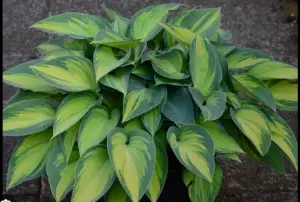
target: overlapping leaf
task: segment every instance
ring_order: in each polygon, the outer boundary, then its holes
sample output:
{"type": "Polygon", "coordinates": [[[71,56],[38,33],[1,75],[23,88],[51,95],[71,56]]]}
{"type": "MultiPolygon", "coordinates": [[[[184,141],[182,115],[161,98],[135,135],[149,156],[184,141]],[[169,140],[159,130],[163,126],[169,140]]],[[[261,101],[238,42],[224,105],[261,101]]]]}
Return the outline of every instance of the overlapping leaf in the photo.
{"type": "Polygon", "coordinates": [[[132,130],[127,132],[125,129],[117,128],[110,133],[108,137],[107,144],[110,159],[115,170],[117,176],[127,193],[133,202],[138,202],[145,193],[146,192],[154,171],[155,167],[156,153],[155,144],[151,136],[146,132],[142,130],[132,130]]]}

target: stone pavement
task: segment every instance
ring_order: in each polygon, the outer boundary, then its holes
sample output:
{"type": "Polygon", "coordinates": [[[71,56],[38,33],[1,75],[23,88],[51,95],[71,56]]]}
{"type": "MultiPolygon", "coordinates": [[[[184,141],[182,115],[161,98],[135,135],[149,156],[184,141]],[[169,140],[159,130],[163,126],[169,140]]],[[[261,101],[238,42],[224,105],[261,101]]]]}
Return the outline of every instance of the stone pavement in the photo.
{"type": "MultiPolygon", "coordinates": [[[[242,46],[264,50],[275,59],[281,61],[297,66],[298,60],[298,37],[297,28],[298,24],[287,23],[285,14],[280,8],[281,0],[179,0],[175,1],[161,0],[146,0],[142,1],[136,0],[105,0],[106,6],[116,10],[125,16],[129,17],[141,8],[154,4],[173,2],[183,3],[193,7],[221,7],[223,15],[222,17],[223,27],[232,31],[233,35],[233,42],[242,46]]],[[[3,0],[3,71],[15,65],[39,56],[35,48],[37,45],[56,36],[43,33],[28,27],[37,21],[48,16],[68,11],[75,11],[98,15],[103,13],[100,9],[100,0],[3,0]]],[[[298,201],[298,175],[287,161],[286,167],[289,174],[283,175],[279,174],[262,164],[251,161],[246,157],[242,157],[243,164],[227,161],[223,162],[224,173],[225,177],[221,192],[218,197],[217,201],[235,202],[263,202],[267,201],[282,202],[294,202],[298,201]]],[[[10,191],[8,193],[15,196],[18,202],[22,201],[26,202],[30,201],[34,202],[43,201],[43,202],[54,201],[51,196],[47,182],[44,178],[25,183],[10,191]]],[[[9,158],[17,142],[16,138],[4,137],[4,169],[6,172],[9,158]]],[[[298,138],[298,127],[297,120],[298,112],[279,112],[290,124],[298,138]]],[[[179,201],[176,194],[167,185],[162,197],[161,202],[169,201],[179,201]],[[168,196],[168,193],[173,193],[173,197],[168,196]]],[[[13,94],[15,90],[5,84],[3,86],[3,101],[8,100],[13,94]]]]}

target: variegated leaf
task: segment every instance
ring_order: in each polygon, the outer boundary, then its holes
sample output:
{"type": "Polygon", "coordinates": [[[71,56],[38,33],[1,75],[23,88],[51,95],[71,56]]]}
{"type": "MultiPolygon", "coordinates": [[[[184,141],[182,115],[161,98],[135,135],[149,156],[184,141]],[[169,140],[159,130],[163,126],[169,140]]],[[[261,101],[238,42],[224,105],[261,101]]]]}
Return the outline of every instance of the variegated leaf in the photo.
{"type": "Polygon", "coordinates": [[[103,3],[101,6],[105,11],[107,15],[108,15],[111,20],[113,20],[112,24],[112,28],[113,30],[121,35],[125,35],[130,22],[130,20],[122,16],[115,11],[106,7],[103,3]]]}
{"type": "Polygon", "coordinates": [[[235,108],[233,109],[237,109],[241,107],[241,103],[239,99],[236,95],[237,94],[235,94],[231,92],[227,92],[227,95],[229,103],[235,108]]]}
{"type": "Polygon", "coordinates": [[[226,154],[231,153],[244,153],[244,152],[231,136],[229,136],[225,130],[219,123],[212,121],[205,121],[204,123],[203,117],[199,117],[197,123],[198,124],[202,127],[208,132],[212,139],[214,144],[215,151],[218,153],[226,154]]]}
{"type": "Polygon", "coordinates": [[[269,122],[272,135],[272,141],[274,141],[288,157],[292,163],[296,170],[298,170],[298,147],[296,138],[292,130],[288,124],[278,115],[274,113],[270,116],[272,122],[269,122]]]}
{"type": "Polygon", "coordinates": [[[27,90],[18,89],[14,95],[5,103],[5,107],[6,106],[22,101],[34,99],[50,99],[52,98],[52,94],[43,93],[39,92],[35,92],[27,90]]]}
{"type": "Polygon", "coordinates": [[[22,139],[14,151],[11,157],[9,164],[7,180],[7,190],[12,188],[24,182],[40,177],[44,173],[47,160],[47,154],[50,148],[50,139],[52,134],[52,130],[47,130],[27,136],[22,139]]]}
{"type": "Polygon", "coordinates": [[[297,111],[298,109],[298,83],[296,82],[289,81],[285,80],[281,80],[271,85],[269,88],[270,91],[275,100],[276,104],[276,107],[279,109],[289,111],[297,111]]]}
{"type": "Polygon", "coordinates": [[[167,136],[168,141],[174,153],[179,161],[183,165],[192,172],[198,176],[212,183],[214,170],[215,169],[214,156],[215,153],[213,141],[210,136],[205,129],[197,125],[185,125],[180,128],[171,127],[168,129],[167,136]]]}
{"type": "Polygon", "coordinates": [[[241,161],[238,154],[236,153],[224,153],[226,154],[221,154],[218,156],[224,157],[231,160],[241,163],[243,162],[241,161]]]}
{"type": "Polygon", "coordinates": [[[151,201],[152,202],[156,202],[158,199],[162,191],[167,177],[168,171],[168,158],[166,149],[164,145],[157,139],[155,139],[156,153],[156,159],[154,172],[152,176],[151,180],[148,186],[146,194],[151,201]]]}
{"type": "Polygon", "coordinates": [[[204,179],[192,173],[188,174],[189,171],[184,172],[184,175],[192,176],[192,179],[191,184],[188,185],[188,189],[189,197],[192,202],[200,202],[198,201],[205,202],[210,202],[215,201],[216,198],[221,187],[223,174],[222,175],[222,170],[220,166],[216,163],[215,164],[215,170],[213,176],[212,182],[211,183],[204,179]]]}
{"type": "Polygon", "coordinates": [[[182,87],[169,87],[167,91],[167,100],[162,112],[165,117],[177,124],[191,124],[195,123],[194,117],[193,102],[191,97],[187,89],[182,87]]]}
{"type": "Polygon", "coordinates": [[[120,117],[120,113],[118,109],[113,109],[115,110],[110,111],[106,108],[101,106],[95,106],[90,109],[83,119],[78,133],[78,144],[79,150],[81,155],[85,153],[90,147],[97,145],[103,141],[106,138],[110,131],[114,129],[117,125],[120,117]]]}
{"type": "Polygon", "coordinates": [[[135,48],[139,46],[141,42],[140,40],[131,40],[124,36],[123,36],[112,30],[107,29],[103,29],[105,30],[102,30],[96,35],[94,39],[91,43],[94,44],[98,44],[116,48],[126,51],[129,47],[135,48]]]}
{"type": "Polygon", "coordinates": [[[43,62],[45,60],[39,59],[37,60],[29,61],[19,65],[15,66],[4,72],[3,73],[3,82],[4,82],[17,88],[26,89],[36,92],[56,93],[60,90],[46,83],[41,79],[37,76],[34,73],[30,68],[31,67],[29,66],[36,65],[43,62]]]}
{"type": "Polygon", "coordinates": [[[233,75],[233,82],[235,89],[253,97],[259,100],[269,107],[275,111],[276,109],[276,104],[274,99],[270,91],[265,83],[251,74],[246,73],[244,74],[239,74],[233,75]]]}
{"type": "Polygon", "coordinates": [[[219,43],[223,42],[227,42],[231,40],[232,38],[232,34],[229,30],[225,30],[219,27],[215,33],[209,37],[209,40],[213,42],[219,42],[219,43]]]}
{"type": "Polygon", "coordinates": [[[164,77],[171,79],[184,79],[189,77],[188,68],[187,70],[186,60],[182,52],[178,49],[173,49],[158,55],[154,56],[153,55],[150,59],[152,63],[153,68],[155,72],[164,77]]]}
{"type": "Polygon", "coordinates": [[[130,73],[132,68],[130,67],[128,68],[125,67],[117,69],[111,74],[107,74],[103,77],[100,79],[100,83],[104,85],[112,88],[122,93],[123,93],[124,96],[126,96],[128,87],[130,73]]]}
{"type": "Polygon", "coordinates": [[[263,62],[270,61],[271,59],[268,55],[261,51],[249,48],[236,48],[235,50],[230,53],[227,57],[228,64],[229,70],[245,70],[250,67],[252,67],[252,66],[263,62]]]}
{"type": "Polygon", "coordinates": [[[3,134],[9,136],[21,136],[39,132],[44,130],[53,125],[55,117],[55,109],[51,101],[43,98],[38,98],[36,99],[31,99],[18,102],[8,105],[3,111],[3,134]]]}
{"type": "Polygon", "coordinates": [[[114,183],[105,196],[105,202],[132,202],[124,189],[119,181],[116,179],[114,183]]]}
{"type": "Polygon", "coordinates": [[[110,159],[115,170],[117,176],[122,185],[127,193],[130,197],[133,202],[138,202],[145,193],[150,182],[153,173],[155,168],[156,152],[154,140],[152,138],[148,133],[142,130],[132,130],[127,132],[125,129],[117,128],[110,133],[108,137],[107,144],[110,159]]]}
{"type": "Polygon", "coordinates": [[[236,125],[247,137],[253,144],[259,153],[263,156],[267,153],[270,147],[271,143],[271,133],[269,124],[268,120],[264,114],[264,113],[253,107],[248,105],[245,105],[236,110],[230,109],[231,116],[233,120],[236,125]]]}
{"type": "Polygon", "coordinates": [[[87,59],[83,57],[73,56],[66,56],[64,57],[60,57],[52,60],[37,64],[31,66],[34,73],[45,82],[50,85],[54,87],[73,92],[96,89],[97,87],[96,82],[96,78],[95,73],[93,69],[93,64],[87,59]]]}
{"type": "Polygon", "coordinates": [[[52,60],[56,58],[70,56],[84,57],[84,52],[82,51],[77,51],[70,49],[58,49],[60,50],[56,50],[47,54],[46,56],[42,57],[43,59],[47,61],[52,60]]]}
{"type": "Polygon", "coordinates": [[[205,99],[203,95],[197,90],[199,89],[191,88],[190,87],[190,91],[193,98],[198,107],[200,108],[206,121],[207,120],[215,120],[221,117],[224,112],[226,108],[226,103],[227,95],[222,90],[214,91],[205,99]]]}
{"type": "Polygon", "coordinates": [[[80,122],[77,122],[77,123],[65,131],[57,137],[58,141],[59,144],[62,152],[64,156],[65,161],[66,165],[69,161],[74,144],[77,139],[78,132],[80,124],[80,122]]]}
{"type": "Polygon", "coordinates": [[[222,72],[220,64],[217,53],[213,46],[207,39],[203,39],[198,36],[196,36],[192,43],[190,47],[190,60],[189,67],[192,80],[193,84],[193,87],[197,89],[205,98],[210,95],[212,91],[216,89],[219,85],[222,79],[222,72]]]}
{"type": "Polygon", "coordinates": [[[123,103],[123,115],[122,122],[125,122],[142,114],[150,110],[159,105],[165,96],[165,92],[163,87],[153,87],[149,88],[144,88],[130,91],[125,98],[123,103]]]}
{"type": "Polygon", "coordinates": [[[235,46],[224,43],[213,43],[213,44],[218,52],[224,56],[226,56],[231,53],[231,52],[235,50],[235,46]]]}
{"type": "Polygon", "coordinates": [[[99,17],[94,16],[86,14],[73,12],[64,13],[49,17],[38,22],[30,27],[36,28],[43,31],[56,34],[66,35],[72,38],[79,39],[94,38],[97,33],[101,30],[105,28],[111,28],[110,24],[105,20],[99,17]]]}
{"type": "Polygon", "coordinates": [[[94,146],[86,151],[81,157],[78,163],[76,170],[76,177],[72,197],[72,202],[92,201],[96,201],[106,194],[112,185],[115,179],[116,175],[114,171],[113,167],[110,161],[107,150],[104,146],[94,146]]]}
{"type": "Polygon", "coordinates": [[[167,23],[157,23],[162,27],[169,33],[178,41],[181,43],[188,45],[190,45],[195,37],[197,35],[194,32],[188,29],[182,27],[171,25],[167,23]]]}
{"type": "Polygon", "coordinates": [[[57,136],[58,135],[66,130],[72,126],[80,120],[92,106],[96,104],[96,96],[93,94],[89,92],[82,92],[78,93],[72,93],[67,96],[58,107],[56,115],[55,120],[53,131],[53,137],[57,136]]]}
{"type": "Polygon", "coordinates": [[[164,4],[151,6],[144,8],[140,10],[136,13],[133,16],[128,29],[129,35],[132,39],[136,40],[137,39],[141,39],[144,41],[148,41],[152,39],[160,32],[161,28],[158,24],[158,23],[163,22],[165,22],[169,11],[178,9],[178,7],[182,4],[170,3],[168,4],[164,4]]]}
{"type": "Polygon", "coordinates": [[[264,80],[273,79],[281,79],[298,80],[298,68],[296,68],[292,66],[281,62],[273,61],[269,61],[261,63],[260,63],[252,67],[248,72],[250,74],[255,76],[260,79],[264,80]]]}
{"type": "Polygon", "coordinates": [[[72,190],[74,179],[75,171],[79,157],[79,154],[77,150],[73,150],[72,154],[72,158],[70,162],[67,164],[62,150],[56,138],[52,140],[52,150],[49,152],[48,157],[46,168],[46,170],[50,187],[51,192],[54,197],[56,201],[60,201],[66,196],[68,192],[72,190]]]}
{"type": "Polygon", "coordinates": [[[115,69],[119,67],[125,63],[129,58],[131,53],[131,49],[129,49],[128,53],[127,51],[125,56],[118,60],[118,59],[112,48],[104,46],[100,46],[95,50],[93,58],[94,62],[94,66],[96,74],[96,79],[97,81],[115,69]]]}
{"type": "Polygon", "coordinates": [[[137,76],[147,80],[153,80],[154,76],[154,71],[152,67],[153,66],[142,64],[137,64],[137,67],[134,68],[132,72],[132,74],[136,75],[137,76]]]}
{"type": "Polygon", "coordinates": [[[190,78],[185,79],[181,80],[169,79],[161,76],[157,74],[155,74],[154,77],[155,83],[158,87],[158,85],[163,85],[180,86],[191,86],[192,84],[191,80],[190,79],[190,78]]]}

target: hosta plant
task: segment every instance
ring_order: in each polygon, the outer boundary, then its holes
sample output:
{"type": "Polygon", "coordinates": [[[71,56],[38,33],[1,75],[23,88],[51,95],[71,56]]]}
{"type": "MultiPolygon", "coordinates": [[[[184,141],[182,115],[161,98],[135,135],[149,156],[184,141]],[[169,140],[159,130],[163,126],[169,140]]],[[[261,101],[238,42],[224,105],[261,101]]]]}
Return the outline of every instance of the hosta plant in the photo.
{"type": "Polygon", "coordinates": [[[103,5],[109,20],[97,16],[71,12],[55,15],[37,22],[32,27],[46,32],[66,36],[63,38],[50,40],[36,47],[41,54],[39,59],[29,61],[11,68],[3,73],[4,82],[18,88],[17,94],[8,102],[3,112],[3,135],[20,137],[20,142],[13,153],[8,167],[7,190],[24,182],[47,174],[51,191],[56,201],[60,201],[72,190],[72,202],[96,201],[104,196],[106,202],[140,201],[142,197],[147,197],[153,202],[157,201],[167,179],[168,169],[168,157],[177,158],[178,164],[182,166],[182,177],[178,175],[178,182],[186,185],[189,197],[192,202],[207,202],[215,200],[222,181],[222,165],[217,162],[221,158],[238,161],[240,155],[247,155],[254,160],[262,162],[284,174],[283,155],[298,169],[297,141],[289,125],[276,113],[276,109],[291,111],[297,110],[298,69],[289,65],[275,60],[263,52],[248,48],[244,48],[230,44],[231,33],[221,28],[221,8],[204,8],[188,10],[184,5],[172,3],[152,6],[139,10],[130,20],[103,5]],[[177,17],[170,17],[170,12],[177,13],[177,17]],[[186,11],[179,12],[179,8],[186,11]]]}

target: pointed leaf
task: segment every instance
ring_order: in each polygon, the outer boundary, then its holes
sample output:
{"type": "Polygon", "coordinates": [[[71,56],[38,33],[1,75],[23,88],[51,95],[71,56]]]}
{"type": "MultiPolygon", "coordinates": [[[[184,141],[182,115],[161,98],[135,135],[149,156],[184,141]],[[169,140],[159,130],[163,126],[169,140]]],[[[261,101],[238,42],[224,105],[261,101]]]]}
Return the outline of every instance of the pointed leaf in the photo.
{"type": "Polygon", "coordinates": [[[268,55],[261,51],[249,48],[236,48],[235,50],[230,53],[227,57],[228,64],[229,70],[243,70],[248,68],[254,65],[271,60],[271,59],[268,55]]]}
{"type": "Polygon", "coordinates": [[[155,107],[155,108],[143,114],[141,117],[143,123],[148,132],[153,136],[154,136],[156,131],[159,129],[160,123],[162,119],[161,110],[159,107],[155,107]]]}
{"type": "Polygon", "coordinates": [[[39,60],[35,60],[26,62],[13,67],[3,73],[3,82],[7,83],[9,85],[13,86],[17,88],[26,89],[36,92],[56,93],[60,90],[46,83],[41,79],[37,76],[34,73],[30,68],[30,66],[38,64],[44,61],[45,60],[39,59],[39,60]]]}
{"type": "Polygon", "coordinates": [[[50,139],[52,134],[52,130],[46,130],[41,132],[33,134],[29,136],[24,137],[18,145],[14,151],[11,157],[9,164],[7,180],[7,190],[12,188],[24,182],[40,177],[44,172],[47,160],[47,154],[50,147],[50,139]]]}
{"type": "Polygon", "coordinates": [[[269,122],[272,135],[272,141],[274,141],[288,157],[292,163],[294,167],[298,170],[298,147],[296,138],[292,130],[288,124],[278,115],[274,113],[271,116],[272,122],[269,122]]]}
{"type": "Polygon", "coordinates": [[[138,90],[133,90],[128,93],[124,100],[123,109],[123,117],[122,122],[125,122],[146,112],[152,109],[160,104],[163,99],[165,95],[165,91],[163,87],[152,87],[150,88],[145,88],[138,90]]]}
{"type": "Polygon", "coordinates": [[[276,107],[279,109],[289,111],[297,111],[298,109],[298,83],[284,80],[282,80],[270,86],[269,89],[276,102],[276,107]]]}
{"type": "Polygon", "coordinates": [[[162,27],[169,33],[174,37],[176,38],[176,40],[187,45],[190,45],[195,37],[197,35],[194,32],[188,29],[182,27],[171,25],[167,23],[157,23],[162,27]]]}
{"type": "Polygon", "coordinates": [[[74,159],[67,164],[63,153],[57,141],[57,139],[54,139],[53,143],[53,147],[51,151],[49,153],[46,168],[49,183],[51,192],[54,197],[56,201],[60,201],[66,196],[68,192],[72,190],[72,187],[74,180],[75,171],[79,157],[79,154],[77,150],[73,150],[73,156],[74,159]]]}
{"type": "Polygon", "coordinates": [[[141,39],[144,41],[148,41],[152,39],[160,32],[161,28],[157,23],[164,22],[165,22],[169,11],[178,9],[178,8],[181,4],[170,3],[168,4],[164,4],[152,6],[147,7],[140,10],[136,13],[133,16],[128,29],[130,37],[133,39],[141,39]]]}
{"type": "Polygon", "coordinates": [[[212,182],[215,166],[214,159],[215,150],[214,152],[214,145],[212,140],[210,136],[205,129],[197,125],[185,125],[178,129],[174,127],[170,127],[167,134],[167,138],[170,145],[174,153],[181,164],[198,176],[210,182],[212,182]]]}
{"type": "Polygon", "coordinates": [[[197,202],[201,201],[206,202],[215,201],[216,198],[221,187],[222,181],[222,176],[223,176],[221,167],[216,163],[215,169],[212,181],[212,183],[209,182],[197,176],[194,177],[192,182],[188,187],[189,197],[192,202],[197,202]]]}
{"type": "Polygon", "coordinates": [[[156,159],[154,172],[153,174],[147,190],[146,194],[148,197],[152,202],[156,202],[158,199],[162,191],[167,177],[168,171],[168,158],[166,149],[162,143],[161,145],[161,141],[155,140],[156,152],[156,159]]]}
{"type": "Polygon", "coordinates": [[[34,73],[39,77],[45,82],[50,85],[64,90],[74,92],[88,90],[96,88],[96,78],[95,73],[93,69],[93,64],[87,59],[82,57],[74,56],[67,56],[65,57],[61,57],[48,61],[38,64],[32,65],[31,67],[34,73]]]}
{"type": "Polygon", "coordinates": [[[20,89],[16,91],[15,95],[14,95],[9,99],[5,105],[6,106],[22,101],[34,99],[51,99],[51,94],[49,94],[38,92],[34,92],[26,90],[22,90],[20,89]]]}
{"type": "Polygon", "coordinates": [[[128,87],[130,72],[131,74],[131,68],[123,68],[125,67],[118,69],[117,68],[113,74],[107,74],[103,77],[100,79],[100,83],[104,85],[112,88],[122,93],[123,93],[124,96],[126,96],[128,87]]]}
{"type": "Polygon", "coordinates": [[[155,166],[156,153],[155,148],[155,144],[151,136],[146,132],[142,130],[134,130],[127,132],[125,129],[117,128],[109,134],[107,142],[109,144],[107,145],[110,159],[115,170],[117,176],[122,185],[133,202],[138,202],[142,197],[146,191],[151,179],[155,166]]]}
{"type": "Polygon", "coordinates": [[[105,202],[131,202],[130,197],[129,197],[119,181],[116,178],[116,180],[110,189],[105,196],[105,202]]]}
{"type": "Polygon", "coordinates": [[[76,170],[76,178],[73,190],[72,201],[73,202],[92,201],[96,201],[106,194],[112,185],[115,179],[115,173],[111,163],[110,162],[108,154],[107,149],[102,146],[96,146],[87,150],[81,157],[78,163],[76,170]]]}
{"type": "Polygon", "coordinates": [[[207,39],[203,39],[198,36],[196,36],[192,43],[190,47],[190,72],[193,83],[193,87],[199,90],[201,94],[205,97],[209,96],[214,89],[220,84],[222,77],[222,72],[217,53],[212,45],[207,39]]]}
{"type": "Polygon", "coordinates": [[[231,160],[236,161],[240,163],[242,163],[242,161],[240,159],[238,154],[234,153],[227,153],[219,155],[226,158],[227,158],[231,160]]]}
{"type": "Polygon", "coordinates": [[[54,127],[53,132],[53,137],[57,136],[58,135],[66,130],[72,126],[81,119],[92,106],[96,104],[96,99],[95,95],[89,92],[83,92],[79,93],[72,93],[67,96],[58,107],[55,119],[54,127]]]}
{"type": "Polygon", "coordinates": [[[48,127],[53,125],[54,120],[55,116],[55,109],[53,105],[49,100],[41,98],[42,99],[33,99],[17,102],[6,107],[3,111],[3,133],[8,136],[20,136],[27,135],[45,130],[48,127]]]}
{"type": "Polygon", "coordinates": [[[270,147],[271,143],[271,133],[268,121],[266,117],[262,112],[255,108],[251,106],[250,106],[245,105],[240,108],[236,110],[230,109],[231,116],[233,120],[236,125],[247,137],[254,145],[258,152],[263,156],[266,154],[270,147]]]}
{"type": "Polygon", "coordinates": [[[155,74],[154,77],[155,83],[158,87],[158,85],[163,85],[180,86],[191,86],[192,84],[191,80],[190,79],[190,78],[185,79],[181,80],[179,80],[169,79],[161,76],[157,74],[155,74]]]}
{"type": "Polygon", "coordinates": [[[93,38],[99,31],[105,28],[110,28],[110,24],[105,20],[101,18],[94,16],[81,13],[72,12],[64,13],[49,17],[38,22],[31,26],[31,27],[39,29],[46,32],[62,35],[66,35],[72,38],[79,39],[93,38]]]}
{"type": "Polygon", "coordinates": [[[235,46],[230,45],[225,43],[213,43],[213,44],[218,52],[224,56],[226,56],[232,52],[234,49],[235,51],[235,46]]]}
{"type": "Polygon", "coordinates": [[[254,76],[253,76],[249,74],[235,74],[237,75],[233,75],[233,79],[234,87],[238,90],[247,94],[259,100],[268,106],[275,111],[276,109],[276,104],[274,99],[266,84],[262,81],[254,76]]]}
{"type": "Polygon", "coordinates": [[[221,117],[225,110],[226,106],[226,102],[227,96],[222,90],[214,91],[209,95],[207,99],[204,98],[198,90],[194,88],[190,88],[190,91],[193,98],[195,102],[201,110],[206,121],[207,120],[215,120],[221,117]]]}
{"type": "Polygon", "coordinates": [[[241,103],[239,99],[236,95],[237,94],[235,94],[231,92],[227,92],[227,95],[229,103],[235,108],[233,109],[237,109],[241,107],[241,103]]]}
{"type": "Polygon", "coordinates": [[[82,51],[77,51],[70,49],[58,49],[60,50],[56,50],[49,53],[46,56],[42,57],[42,58],[47,61],[52,60],[56,58],[70,56],[84,57],[84,52],[82,51]]]}
{"type": "Polygon", "coordinates": [[[140,117],[138,117],[131,119],[132,120],[126,122],[126,123],[123,124],[123,128],[127,131],[129,131],[139,129],[145,130],[144,126],[140,117]]]}
{"type": "Polygon", "coordinates": [[[104,46],[100,46],[95,50],[93,58],[94,62],[94,66],[96,74],[96,80],[99,81],[99,79],[103,77],[109,73],[110,72],[119,67],[123,64],[129,59],[131,52],[130,50],[128,51],[124,57],[119,60],[117,58],[112,48],[104,46]]]}
{"type": "Polygon", "coordinates": [[[266,62],[260,63],[251,68],[248,72],[250,74],[255,76],[260,79],[264,80],[273,79],[284,79],[297,80],[298,78],[298,68],[296,68],[287,64],[281,62],[273,61],[268,61],[266,62]]]}
{"type": "Polygon", "coordinates": [[[182,52],[178,49],[173,49],[159,55],[154,56],[150,58],[154,71],[160,75],[170,79],[184,79],[189,77],[189,74],[186,67],[186,61],[182,52]]]}
{"type": "Polygon", "coordinates": [[[81,155],[85,153],[87,149],[100,143],[106,138],[110,131],[114,129],[117,125],[120,117],[120,113],[118,109],[115,109],[110,112],[109,110],[103,107],[99,106],[92,107],[82,120],[78,134],[78,144],[79,150],[81,155]]]}
{"type": "Polygon", "coordinates": [[[144,79],[149,80],[153,80],[154,76],[154,72],[152,67],[149,65],[140,64],[132,71],[132,75],[133,74],[144,79]]]}

